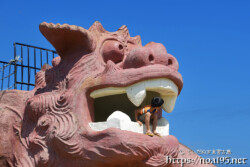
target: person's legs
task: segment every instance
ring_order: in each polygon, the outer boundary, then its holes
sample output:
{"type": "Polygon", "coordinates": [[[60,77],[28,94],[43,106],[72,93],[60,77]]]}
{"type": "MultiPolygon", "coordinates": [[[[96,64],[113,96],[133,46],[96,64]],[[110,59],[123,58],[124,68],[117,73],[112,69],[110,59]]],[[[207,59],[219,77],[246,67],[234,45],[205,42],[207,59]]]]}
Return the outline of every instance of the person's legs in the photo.
{"type": "Polygon", "coordinates": [[[153,127],[152,130],[154,134],[156,131],[157,122],[158,116],[157,118],[157,113],[156,112],[152,114],[153,123],[153,127]]]}
{"type": "Polygon", "coordinates": [[[151,117],[152,117],[153,121],[153,126],[152,130],[155,135],[160,136],[160,134],[156,132],[156,129],[158,117],[156,112],[154,113],[153,113],[151,117]]]}
{"type": "Polygon", "coordinates": [[[152,136],[153,135],[150,129],[150,121],[151,113],[149,112],[148,111],[145,115],[145,120],[146,130],[146,134],[150,136],[152,136]]]}

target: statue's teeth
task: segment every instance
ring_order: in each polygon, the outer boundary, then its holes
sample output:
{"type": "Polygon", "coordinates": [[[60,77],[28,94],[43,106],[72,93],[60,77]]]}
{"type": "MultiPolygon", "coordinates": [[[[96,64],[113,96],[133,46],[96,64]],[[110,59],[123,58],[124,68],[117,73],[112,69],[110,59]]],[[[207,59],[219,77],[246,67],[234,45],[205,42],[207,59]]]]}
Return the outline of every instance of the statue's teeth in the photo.
{"type": "Polygon", "coordinates": [[[130,127],[131,121],[130,117],[126,114],[120,111],[116,111],[112,113],[107,119],[107,128],[112,128],[110,127],[118,128],[122,130],[131,130],[129,129],[130,127]]]}
{"type": "Polygon", "coordinates": [[[142,103],[146,96],[146,91],[150,91],[159,93],[162,98],[164,99],[164,103],[163,108],[166,112],[170,113],[173,110],[178,93],[178,88],[174,83],[174,82],[170,80],[165,78],[160,78],[162,79],[156,79],[146,80],[132,85],[128,87],[110,87],[97,90],[93,91],[90,95],[92,98],[96,98],[101,97],[113,95],[122,94],[126,92],[129,100],[135,105],[138,106],[142,103]]]}
{"type": "Polygon", "coordinates": [[[165,111],[169,113],[173,111],[175,104],[177,96],[175,95],[170,95],[162,96],[161,94],[161,97],[164,101],[164,105],[163,103],[162,107],[164,110],[165,111]]]}
{"type": "MultiPolygon", "coordinates": [[[[107,121],[103,122],[90,122],[89,125],[92,130],[97,131],[102,131],[109,128],[117,128],[123,130],[125,130],[137,133],[145,134],[146,132],[146,127],[144,123],[141,127],[137,122],[132,122],[128,115],[120,111],[115,111],[108,117],[107,121]]],[[[164,117],[158,119],[157,124],[156,130],[160,135],[165,136],[169,135],[169,123],[164,117]]],[[[150,125],[150,129],[152,129],[152,125],[150,125]]]]}
{"type": "Polygon", "coordinates": [[[146,96],[146,92],[144,82],[140,82],[140,83],[135,84],[131,86],[127,87],[126,91],[128,98],[135,106],[139,106],[142,103],[146,96]]]}
{"type": "Polygon", "coordinates": [[[157,92],[162,95],[164,96],[165,95],[177,95],[178,93],[178,88],[171,80],[167,79],[152,79],[154,80],[150,80],[144,81],[146,90],[151,91],[157,92]]]}
{"type": "Polygon", "coordinates": [[[102,97],[113,95],[121,94],[125,93],[125,89],[124,88],[116,87],[118,88],[113,87],[109,87],[107,88],[99,89],[92,92],[91,92],[90,96],[93,98],[97,98],[102,97]]]}

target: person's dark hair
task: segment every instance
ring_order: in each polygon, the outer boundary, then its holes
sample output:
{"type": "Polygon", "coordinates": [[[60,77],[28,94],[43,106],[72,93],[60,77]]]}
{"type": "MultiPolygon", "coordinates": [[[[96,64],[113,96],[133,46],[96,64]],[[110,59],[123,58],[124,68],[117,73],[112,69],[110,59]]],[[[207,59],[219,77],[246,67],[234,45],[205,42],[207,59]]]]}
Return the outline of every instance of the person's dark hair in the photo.
{"type": "Polygon", "coordinates": [[[163,106],[161,105],[165,102],[164,101],[162,98],[158,97],[153,97],[151,101],[151,107],[158,107],[163,106]]]}

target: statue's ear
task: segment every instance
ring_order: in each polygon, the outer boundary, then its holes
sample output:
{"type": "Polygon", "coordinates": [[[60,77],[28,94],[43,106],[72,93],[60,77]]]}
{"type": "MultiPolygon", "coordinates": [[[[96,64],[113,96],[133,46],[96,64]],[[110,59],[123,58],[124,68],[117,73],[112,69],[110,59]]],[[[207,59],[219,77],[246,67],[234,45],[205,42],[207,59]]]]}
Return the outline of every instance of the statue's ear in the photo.
{"type": "Polygon", "coordinates": [[[76,53],[87,54],[91,52],[95,49],[95,42],[93,37],[90,31],[85,29],[84,28],[73,25],[63,24],[64,25],[49,23],[44,22],[39,25],[39,28],[41,32],[45,37],[55,48],[57,52],[62,58],[63,59],[66,57],[76,53]]]}

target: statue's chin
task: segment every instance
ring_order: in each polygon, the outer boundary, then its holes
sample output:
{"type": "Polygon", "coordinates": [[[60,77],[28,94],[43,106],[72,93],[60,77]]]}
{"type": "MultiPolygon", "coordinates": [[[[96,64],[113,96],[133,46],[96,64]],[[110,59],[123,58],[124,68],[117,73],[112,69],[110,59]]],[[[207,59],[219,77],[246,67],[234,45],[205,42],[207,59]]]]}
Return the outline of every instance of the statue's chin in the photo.
{"type": "MultiPolygon", "coordinates": [[[[140,163],[140,166],[166,166],[166,156],[177,157],[179,150],[179,143],[177,139],[173,136],[169,135],[164,137],[157,137],[159,136],[150,137],[146,135],[118,129],[116,128],[110,128],[99,132],[89,131],[88,135],[84,135],[86,142],[91,141],[95,141],[94,146],[93,143],[86,144],[84,149],[91,151],[91,158],[94,159],[96,164],[103,163],[108,165],[114,164],[119,166],[123,164],[128,164],[130,163],[135,164],[140,163]]],[[[90,158],[89,156],[84,158],[90,158]]]]}

